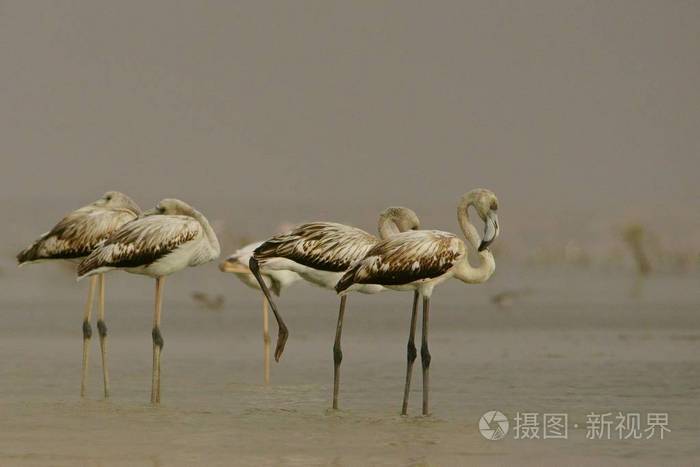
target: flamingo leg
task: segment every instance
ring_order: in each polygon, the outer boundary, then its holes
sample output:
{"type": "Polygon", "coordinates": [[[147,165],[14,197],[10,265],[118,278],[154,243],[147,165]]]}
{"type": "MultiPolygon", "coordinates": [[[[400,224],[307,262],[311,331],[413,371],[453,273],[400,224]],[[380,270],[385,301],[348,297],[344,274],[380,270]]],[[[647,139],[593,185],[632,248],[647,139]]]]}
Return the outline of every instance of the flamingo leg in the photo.
{"type": "Polygon", "coordinates": [[[256,259],[252,257],[249,262],[249,267],[259,284],[272,310],[278,325],[278,334],[275,352],[275,361],[279,361],[284,350],[285,345],[288,338],[288,330],[281,316],[278,311],[275,303],[272,299],[269,289],[261,276],[258,263],[256,259]]]}
{"type": "Polygon", "coordinates": [[[338,399],[340,380],[340,365],[342,361],[341,337],[342,333],[342,328],[345,309],[347,299],[347,295],[343,295],[341,298],[340,304],[333,351],[334,367],[334,376],[333,399],[332,406],[336,411],[338,408],[338,399]]]}
{"type": "Polygon", "coordinates": [[[414,291],[414,298],[413,302],[410,329],[407,347],[407,361],[405,387],[401,415],[407,415],[408,403],[409,395],[411,384],[413,365],[417,357],[417,352],[415,344],[415,336],[418,306],[420,294],[418,291],[414,291]]]}
{"type": "Polygon", "coordinates": [[[269,315],[268,304],[267,300],[263,295],[263,333],[264,355],[264,383],[267,385],[270,381],[270,364],[271,344],[269,332],[269,315]]]}
{"type": "Polygon", "coordinates": [[[423,297],[423,310],[422,333],[421,354],[421,358],[423,374],[423,398],[422,415],[429,415],[429,368],[431,360],[431,356],[428,347],[429,308],[430,304],[430,297],[423,297]]]}
{"type": "Polygon", "coordinates": [[[161,353],[164,343],[160,330],[161,309],[162,301],[162,289],[164,277],[158,277],[156,280],[155,305],[153,321],[152,337],[153,343],[153,361],[152,378],[151,403],[157,405],[160,401],[160,365],[161,353]]]}
{"type": "Polygon", "coordinates": [[[109,398],[110,392],[109,376],[107,364],[107,327],[105,323],[105,308],[104,304],[105,298],[105,278],[102,272],[99,276],[99,286],[98,319],[97,325],[100,341],[101,355],[103,375],[104,391],[104,395],[105,399],[109,398]]]}
{"type": "Polygon", "coordinates": [[[90,322],[94,293],[97,277],[93,276],[90,279],[87,300],[84,309],[84,317],[82,325],[83,340],[83,344],[81,377],[80,396],[85,398],[86,390],[86,385],[88,372],[89,356],[90,342],[92,335],[92,330],[90,322]]]}

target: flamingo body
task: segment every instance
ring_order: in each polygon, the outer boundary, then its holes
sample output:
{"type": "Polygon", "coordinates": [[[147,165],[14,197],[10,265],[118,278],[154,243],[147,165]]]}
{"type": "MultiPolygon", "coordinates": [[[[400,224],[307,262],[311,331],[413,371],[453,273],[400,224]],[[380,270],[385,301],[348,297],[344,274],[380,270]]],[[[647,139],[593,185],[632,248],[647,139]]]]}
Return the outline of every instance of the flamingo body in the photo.
{"type": "Polygon", "coordinates": [[[219,251],[218,245],[212,245],[204,232],[204,228],[200,222],[192,217],[181,215],[151,215],[134,221],[116,232],[80,264],[78,272],[80,278],[90,275],[115,269],[121,269],[131,273],[145,275],[152,277],[163,277],[188,267],[194,267],[208,262],[218,257],[219,251]]]}
{"type": "Polygon", "coordinates": [[[141,212],[139,207],[127,196],[117,192],[107,192],[100,200],[80,208],[70,213],[63,218],[49,231],[43,234],[34,242],[17,255],[17,260],[20,265],[56,260],[65,260],[76,263],[91,253],[98,244],[106,239],[123,225],[137,218],[141,212]]]}
{"type": "Polygon", "coordinates": [[[457,265],[465,258],[467,251],[463,241],[451,233],[434,230],[430,231],[424,230],[400,233],[375,245],[362,260],[355,263],[343,276],[336,285],[336,291],[340,293],[353,291],[360,287],[372,284],[399,291],[417,290],[424,296],[429,296],[434,286],[450,278],[455,274],[457,265]]]}
{"type": "MultiPolygon", "coordinates": [[[[276,236],[265,242],[254,251],[254,256],[262,270],[279,271],[292,271],[314,285],[327,289],[332,289],[345,272],[354,262],[362,258],[380,239],[360,229],[342,224],[330,222],[315,222],[300,225],[288,233],[276,236]]],[[[376,293],[384,289],[380,286],[370,285],[356,288],[360,293],[376,293]]]]}

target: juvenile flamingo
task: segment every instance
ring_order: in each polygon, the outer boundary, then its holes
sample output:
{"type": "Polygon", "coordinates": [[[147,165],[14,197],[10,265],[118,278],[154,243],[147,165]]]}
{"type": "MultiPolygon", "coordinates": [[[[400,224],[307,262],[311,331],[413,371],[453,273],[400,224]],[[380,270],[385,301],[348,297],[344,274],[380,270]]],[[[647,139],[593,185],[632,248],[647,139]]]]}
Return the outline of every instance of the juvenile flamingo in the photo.
{"type": "Polygon", "coordinates": [[[201,213],[182,201],[175,199],[163,199],[151,210],[138,219],[125,225],[99,246],[78,265],[78,279],[116,269],[120,269],[128,272],[150,276],[156,279],[155,305],[152,330],[153,356],[151,403],[157,405],[160,401],[160,369],[161,353],[164,343],[160,329],[163,278],[187,267],[197,266],[211,261],[219,257],[220,247],[216,235],[206,218],[201,213]]]}
{"type": "MultiPolygon", "coordinates": [[[[467,242],[477,253],[480,259],[480,266],[472,267],[468,260],[468,251],[463,241],[454,234],[435,230],[423,230],[401,233],[378,243],[369,250],[363,259],[354,264],[342,277],[335,288],[342,298],[348,292],[370,286],[381,286],[400,291],[411,290],[423,297],[423,310],[421,356],[423,375],[423,415],[429,415],[429,369],[431,358],[428,347],[429,310],[430,300],[434,287],[452,277],[471,284],[482,283],[489,279],[495,270],[494,258],[488,247],[499,236],[499,225],[496,213],[498,201],[494,193],[485,189],[475,189],[465,194],[461,199],[457,210],[459,223],[467,242]],[[468,210],[470,206],[474,207],[478,215],[485,223],[484,237],[480,238],[474,225],[470,222],[468,210]]],[[[402,410],[404,416],[407,412],[413,362],[417,356],[414,342],[417,313],[417,306],[413,307],[407,351],[407,367],[402,410]]]]}
{"type": "MultiPolygon", "coordinates": [[[[96,201],[70,213],[62,219],[48,232],[42,235],[33,243],[17,255],[18,265],[48,261],[63,260],[78,263],[93,250],[97,244],[109,237],[113,232],[126,223],[135,219],[142,212],[137,204],[125,194],[114,191],[109,191],[96,201]]],[[[83,350],[80,393],[81,397],[85,396],[88,370],[90,342],[92,335],[92,328],[90,323],[95,286],[99,280],[98,319],[97,325],[100,339],[104,390],[104,397],[108,398],[110,393],[109,378],[106,356],[107,352],[107,328],[105,322],[104,298],[105,294],[105,276],[101,274],[91,279],[88,290],[88,296],[85,306],[82,326],[83,342],[83,350]]]]}

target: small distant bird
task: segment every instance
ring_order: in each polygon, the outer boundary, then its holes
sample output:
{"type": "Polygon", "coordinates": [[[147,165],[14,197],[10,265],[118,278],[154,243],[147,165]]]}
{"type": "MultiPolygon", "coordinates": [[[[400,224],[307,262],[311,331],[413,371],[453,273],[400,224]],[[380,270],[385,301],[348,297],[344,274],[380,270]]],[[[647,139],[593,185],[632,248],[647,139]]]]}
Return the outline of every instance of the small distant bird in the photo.
{"type": "MultiPolygon", "coordinates": [[[[360,229],[342,224],[327,222],[317,222],[302,224],[288,233],[273,237],[254,250],[254,256],[250,259],[249,266],[259,283],[278,321],[278,337],[274,360],[279,361],[288,335],[287,328],[279,316],[277,308],[261,275],[260,270],[282,270],[295,272],[308,282],[321,287],[332,290],[345,271],[375,246],[382,239],[386,239],[401,232],[419,228],[419,220],[414,211],[404,207],[391,207],[382,212],[379,219],[379,226],[380,239],[360,229]]],[[[338,409],[339,372],[342,355],[341,342],[342,326],[347,296],[341,297],[333,351],[334,361],[334,375],[333,408],[338,409]]],[[[385,289],[379,285],[368,285],[356,288],[361,293],[376,293],[385,289]]]]}
{"type": "MultiPolygon", "coordinates": [[[[137,204],[125,194],[114,191],[109,191],[96,201],[70,213],[58,222],[54,227],[17,255],[18,265],[47,261],[63,260],[78,263],[92,251],[98,244],[106,239],[115,231],[125,224],[137,218],[141,211],[137,204]]],[[[90,321],[95,287],[99,279],[99,305],[98,328],[100,339],[105,399],[109,397],[109,380],[106,357],[107,349],[106,345],[107,329],[105,322],[104,300],[105,286],[104,275],[100,275],[92,278],[89,285],[87,301],[85,307],[82,327],[83,339],[83,351],[80,396],[85,397],[88,370],[89,348],[92,331],[90,321]]]]}
{"type": "Polygon", "coordinates": [[[193,300],[207,310],[216,311],[221,311],[223,307],[225,300],[223,295],[219,294],[213,297],[208,294],[203,292],[196,291],[192,292],[191,296],[193,300]]]}
{"type": "MultiPolygon", "coordinates": [[[[260,290],[260,286],[249,267],[249,263],[255,249],[260,246],[264,242],[257,242],[244,246],[236,251],[220,264],[220,270],[223,272],[231,272],[245,284],[250,287],[255,289],[260,290]]],[[[280,296],[282,290],[301,279],[297,273],[291,271],[273,270],[261,269],[261,275],[266,285],[276,296],[280,296]]],[[[270,378],[270,358],[271,346],[269,334],[269,328],[268,305],[267,300],[263,294],[262,301],[263,326],[264,364],[264,380],[265,384],[269,384],[270,378]]]]}
{"type": "Polygon", "coordinates": [[[533,292],[529,289],[515,289],[513,290],[505,290],[501,292],[495,294],[491,296],[490,301],[497,306],[502,309],[510,308],[513,304],[515,300],[526,296],[531,294],[533,292]]]}
{"type": "MultiPolygon", "coordinates": [[[[468,244],[479,253],[480,265],[475,268],[469,264],[466,244],[454,234],[435,230],[423,230],[400,233],[380,242],[372,247],[361,260],[357,261],[342,277],[334,289],[343,297],[347,292],[370,286],[381,286],[400,291],[413,291],[423,297],[423,311],[421,357],[423,372],[423,415],[429,415],[429,367],[431,359],[428,347],[429,304],[434,287],[452,277],[471,284],[482,283],[489,279],[495,270],[495,261],[488,247],[500,233],[496,211],[499,204],[494,193],[485,189],[476,189],[467,193],[461,198],[458,208],[458,220],[468,244]],[[485,223],[484,237],[480,239],[476,229],[470,222],[468,208],[474,206],[478,215],[485,223]]],[[[413,363],[417,355],[414,341],[417,306],[414,305],[407,350],[407,367],[402,414],[406,415],[413,363]]]]}
{"type": "Polygon", "coordinates": [[[214,260],[219,256],[220,248],[216,235],[204,215],[184,202],[176,199],[163,199],[155,207],[136,220],[125,225],[97,247],[92,253],[78,265],[78,279],[116,269],[120,269],[132,273],[146,275],[156,279],[155,305],[152,330],[153,350],[153,359],[151,403],[157,405],[160,401],[160,358],[164,342],[160,330],[162,288],[165,277],[187,267],[197,266],[214,260]]]}

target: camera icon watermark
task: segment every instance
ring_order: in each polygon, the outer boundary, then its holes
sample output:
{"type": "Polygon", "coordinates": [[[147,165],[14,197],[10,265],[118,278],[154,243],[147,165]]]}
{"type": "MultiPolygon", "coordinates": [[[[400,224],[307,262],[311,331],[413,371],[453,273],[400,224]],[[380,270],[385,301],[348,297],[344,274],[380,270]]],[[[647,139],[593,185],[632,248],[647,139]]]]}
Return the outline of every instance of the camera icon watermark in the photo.
{"type": "Polygon", "coordinates": [[[503,439],[507,434],[509,430],[509,420],[504,414],[499,411],[489,411],[482,415],[479,421],[479,429],[482,436],[487,439],[493,441],[503,439]]]}

